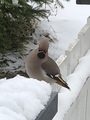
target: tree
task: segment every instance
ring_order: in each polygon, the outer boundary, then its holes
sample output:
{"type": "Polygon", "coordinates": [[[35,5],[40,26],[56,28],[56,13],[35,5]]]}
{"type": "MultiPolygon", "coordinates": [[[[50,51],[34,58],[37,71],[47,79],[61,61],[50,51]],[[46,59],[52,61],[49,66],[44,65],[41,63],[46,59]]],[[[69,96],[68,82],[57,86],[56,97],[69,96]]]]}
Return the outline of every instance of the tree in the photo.
{"type": "MultiPolygon", "coordinates": [[[[43,4],[49,4],[55,1],[51,0],[30,0],[29,2],[32,4],[28,4],[28,1],[29,0],[0,0],[0,52],[6,52],[8,50],[20,49],[23,48],[25,42],[28,42],[26,41],[31,40],[32,34],[33,33],[35,29],[33,24],[34,24],[37,18],[38,21],[40,17],[45,18],[49,12],[49,11],[42,8],[43,4]]],[[[58,1],[60,0],[55,0],[58,1]]]]}

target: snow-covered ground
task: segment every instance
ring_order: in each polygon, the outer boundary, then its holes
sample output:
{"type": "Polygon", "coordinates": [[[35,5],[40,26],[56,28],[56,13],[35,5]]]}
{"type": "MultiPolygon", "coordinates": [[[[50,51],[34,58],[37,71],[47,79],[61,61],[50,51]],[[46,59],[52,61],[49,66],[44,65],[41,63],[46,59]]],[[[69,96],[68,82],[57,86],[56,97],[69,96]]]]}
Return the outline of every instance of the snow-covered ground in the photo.
{"type": "MultiPolygon", "coordinates": [[[[44,82],[40,82],[31,78],[31,79],[26,78],[21,76],[15,76],[17,77],[8,80],[4,79],[0,79],[0,119],[5,120],[34,120],[38,114],[45,106],[50,97],[51,93],[51,89],[50,85],[44,82]]],[[[90,6],[81,5],[76,5],[74,0],[69,1],[71,2],[62,1],[65,7],[64,9],[59,9],[58,12],[57,16],[53,16],[49,18],[50,22],[44,21],[41,24],[42,29],[45,31],[49,31],[53,37],[54,36],[57,40],[54,42],[56,43],[51,43],[49,53],[52,57],[52,58],[56,59],[67,49],[68,45],[76,39],[78,33],[87,21],[87,18],[90,14],[90,6]]],[[[79,64],[76,68],[73,74],[72,74],[67,77],[67,81],[69,85],[71,88],[71,92],[66,90],[67,89],[61,88],[59,95],[59,110],[57,114],[54,118],[53,120],[63,120],[63,118],[66,112],[69,108],[70,106],[77,96],[87,77],[90,76],[90,63],[89,65],[90,59],[90,49],[89,51],[85,57],[81,58],[79,64]],[[67,102],[63,102],[66,101],[67,99],[67,102]]]]}
{"type": "Polygon", "coordinates": [[[52,13],[53,15],[49,17],[49,23],[47,20],[43,20],[40,25],[39,28],[38,30],[37,28],[37,35],[38,39],[39,37],[38,35],[42,33],[46,33],[49,32],[54,40],[55,37],[54,43],[51,43],[50,46],[49,51],[49,55],[55,60],[61,55],[59,54],[64,54],[66,49],[68,48],[69,44],[77,39],[78,34],[79,32],[86,23],[87,21],[87,19],[90,15],[90,5],[76,5],[76,0],[72,0],[68,2],[64,1],[66,0],[61,0],[61,1],[63,4],[65,8],[63,9],[62,9],[58,7],[57,14],[55,17],[54,13],[55,15],[55,9],[53,5],[52,9],[53,9],[52,13]],[[55,52],[52,52],[53,51],[55,52]]]}

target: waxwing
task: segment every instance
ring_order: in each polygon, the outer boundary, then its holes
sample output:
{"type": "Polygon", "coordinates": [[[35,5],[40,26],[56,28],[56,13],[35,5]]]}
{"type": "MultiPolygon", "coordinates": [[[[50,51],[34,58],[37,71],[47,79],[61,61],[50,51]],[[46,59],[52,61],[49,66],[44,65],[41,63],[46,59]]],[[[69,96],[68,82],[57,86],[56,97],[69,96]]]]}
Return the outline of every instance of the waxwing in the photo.
{"type": "Polygon", "coordinates": [[[34,78],[38,80],[43,80],[51,84],[56,83],[70,90],[70,89],[67,83],[62,79],[60,71],[58,66],[54,60],[48,56],[48,54],[49,42],[47,38],[42,38],[44,39],[41,39],[39,46],[37,49],[31,52],[30,53],[27,57],[25,63],[26,73],[27,71],[28,76],[34,78]]]}

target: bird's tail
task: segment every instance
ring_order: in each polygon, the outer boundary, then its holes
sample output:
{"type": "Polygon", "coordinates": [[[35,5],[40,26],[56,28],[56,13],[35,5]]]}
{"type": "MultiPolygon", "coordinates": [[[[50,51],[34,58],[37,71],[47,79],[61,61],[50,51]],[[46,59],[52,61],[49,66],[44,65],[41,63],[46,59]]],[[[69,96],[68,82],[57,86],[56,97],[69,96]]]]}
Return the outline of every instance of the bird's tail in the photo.
{"type": "Polygon", "coordinates": [[[67,83],[63,80],[61,76],[58,76],[57,78],[57,82],[56,83],[70,90],[71,92],[71,90],[67,83]]]}

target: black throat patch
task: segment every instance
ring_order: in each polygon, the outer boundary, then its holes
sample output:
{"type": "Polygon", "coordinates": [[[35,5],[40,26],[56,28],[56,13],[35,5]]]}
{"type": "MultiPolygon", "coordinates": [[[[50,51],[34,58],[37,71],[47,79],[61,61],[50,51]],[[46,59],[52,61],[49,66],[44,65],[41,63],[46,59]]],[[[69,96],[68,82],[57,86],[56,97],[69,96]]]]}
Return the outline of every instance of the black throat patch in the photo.
{"type": "Polygon", "coordinates": [[[45,58],[46,54],[46,52],[44,51],[39,51],[37,55],[38,57],[38,58],[42,59],[45,58]]]}

